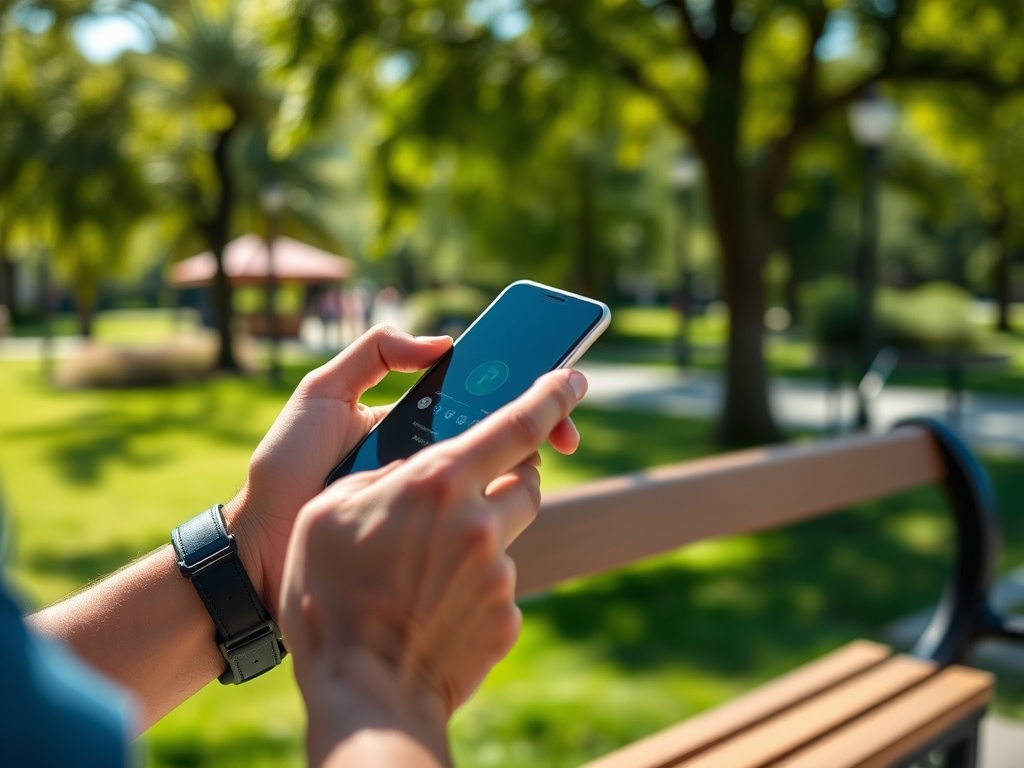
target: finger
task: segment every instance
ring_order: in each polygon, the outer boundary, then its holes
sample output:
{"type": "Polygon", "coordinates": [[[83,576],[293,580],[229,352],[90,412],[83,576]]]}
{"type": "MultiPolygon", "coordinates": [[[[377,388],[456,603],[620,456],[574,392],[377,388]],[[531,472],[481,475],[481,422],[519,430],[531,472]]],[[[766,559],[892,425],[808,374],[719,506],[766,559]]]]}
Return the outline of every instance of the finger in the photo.
{"type": "Polygon", "coordinates": [[[574,453],[579,445],[580,439],[580,435],[571,418],[562,421],[553,429],[549,436],[548,441],[553,448],[560,453],[568,455],[574,453]]]}
{"type": "Polygon", "coordinates": [[[520,463],[537,450],[556,426],[567,417],[586,391],[586,379],[579,371],[562,369],[544,375],[522,395],[484,420],[475,428],[447,442],[447,450],[455,452],[460,468],[470,482],[483,487],[494,478],[520,463]]]}
{"type": "Polygon", "coordinates": [[[391,403],[383,405],[368,407],[365,408],[365,412],[369,419],[369,423],[371,428],[380,422],[383,418],[389,414],[394,407],[395,403],[391,403]]]}
{"type": "Polygon", "coordinates": [[[452,340],[449,336],[429,337],[414,337],[387,326],[375,326],[333,359],[310,374],[310,386],[316,396],[327,397],[353,403],[368,389],[381,381],[389,371],[400,371],[409,372],[423,369],[437,361],[452,344],[452,340]]]}
{"type": "Polygon", "coordinates": [[[540,483],[540,474],[536,467],[524,464],[496,479],[488,485],[485,494],[489,502],[496,511],[501,523],[501,542],[503,547],[507,547],[532,523],[536,516],[541,502],[540,483]]]}

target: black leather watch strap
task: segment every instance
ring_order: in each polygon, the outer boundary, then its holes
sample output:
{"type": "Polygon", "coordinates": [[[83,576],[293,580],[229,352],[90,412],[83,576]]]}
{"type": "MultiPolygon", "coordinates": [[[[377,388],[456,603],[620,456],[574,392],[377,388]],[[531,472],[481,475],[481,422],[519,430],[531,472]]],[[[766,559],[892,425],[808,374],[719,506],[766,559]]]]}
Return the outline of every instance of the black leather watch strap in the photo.
{"type": "Polygon", "coordinates": [[[218,677],[222,683],[243,683],[279,665],[286,654],[279,629],[256,592],[237,553],[237,541],[227,532],[222,513],[223,506],[218,504],[172,530],[171,538],[178,560],[178,566],[185,577],[190,579],[215,624],[217,644],[227,663],[227,669],[218,677]]]}

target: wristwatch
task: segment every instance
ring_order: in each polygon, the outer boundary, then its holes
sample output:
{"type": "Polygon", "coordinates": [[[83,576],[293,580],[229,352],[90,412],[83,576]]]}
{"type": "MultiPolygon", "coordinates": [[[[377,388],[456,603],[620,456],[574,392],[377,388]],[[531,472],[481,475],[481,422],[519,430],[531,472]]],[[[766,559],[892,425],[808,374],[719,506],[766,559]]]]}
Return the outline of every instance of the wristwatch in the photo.
{"type": "Polygon", "coordinates": [[[286,653],[279,628],[260,599],[238,555],[236,538],[227,531],[223,516],[223,505],[217,504],[172,530],[171,538],[182,574],[190,580],[207,609],[216,627],[216,642],[228,666],[219,677],[220,682],[239,684],[258,676],[280,664],[286,653]]]}

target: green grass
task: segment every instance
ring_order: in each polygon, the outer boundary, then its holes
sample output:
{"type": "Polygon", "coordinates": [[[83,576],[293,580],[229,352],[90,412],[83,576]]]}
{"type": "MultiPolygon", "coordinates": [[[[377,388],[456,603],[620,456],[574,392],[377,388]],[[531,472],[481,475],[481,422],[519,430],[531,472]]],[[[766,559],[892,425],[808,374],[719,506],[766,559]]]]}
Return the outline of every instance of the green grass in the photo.
{"type": "MultiPolygon", "coordinates": [[[[93,332],[95,340],[112,343],[151,342],[165,340],[185,328],[193,329],[198,320],[194,310],[183,310],[147,308],[135,310],[107,310],[97,313],[94,319],[93,332]]],[[[73,336],[79,334],[79,322],[77,316],[72,314],[59,314],[52,317],[51,332],[54,336],[73,336]]],[[[42,336],[42,327],[36,320],[14,324],[12,335],[16,337],[42,336]]]]}
{"type": "MultiPolygon", "coordinates": [[[[462,765],[572,765],[716,703],[856,637],[876,637],[883,625],[935,601],[948,565],[951,535],[941,495],[926,489],[783,530],[702,543],[618,573],[576,583],[525,603],[522,640],[456,720],[454,746],[462,765]]],[[[172,388],[61,392],[41,385],[35,362],[0,362],[0,487],[14,533],[8,558],[16,583],[32,605],[47,603],[164,542],[171,527],[214,500],[228,498],[243,481],[247,458],[287,397],[287,388],[273,389],[258,379],[222,379],[172,388]]],[[[302,710],[288,667],[238,689],[212,684],[149,731],[142,746],[154,766],[302,766],[302,710]]],[[[545,488],[707,454],[710,424],[640,413],[609,413],[583,407],[575,415],[584,443],[573,458],[544,453],[545,488]]],[[[1024,464],[1004,459],[987,461],[1004,508],[1004,569],[1024,563],[1024,464]]],[[[1003,676],[1000,708],[1024,716],[1024,682],[1003,676]]],[[[408,376],[388,379],[373,399],[389,400],[407,387],[408,376]]],[[[285,368],[288,387],[297,382],[309,361],[285,368]]]]}

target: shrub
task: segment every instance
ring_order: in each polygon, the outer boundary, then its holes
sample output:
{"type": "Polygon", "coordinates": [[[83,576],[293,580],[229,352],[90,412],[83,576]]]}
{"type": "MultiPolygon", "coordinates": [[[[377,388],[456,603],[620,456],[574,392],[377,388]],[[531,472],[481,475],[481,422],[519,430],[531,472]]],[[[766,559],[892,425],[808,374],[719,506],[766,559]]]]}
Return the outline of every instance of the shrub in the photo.
{"type": "MultiPolygon", "coordinates": [[[[875,335],[878,345],[912,349],[974,349],[981,341],[979,330],[971,321],[971,309],[973,298],[969,292],[948,283],[929,283],[907,292],[883,286],[877,289],[874,306],[875,335]]],[[[831,348],[856,348],[859,337],[859,318],[856,287],[850,279],[832,276],[806,287],[802,299],[808,332],[819,345],[831,348]]]]}
{"type": "MultiPolygon", "coordinates": [[[[59,362],[55,377],[57,385],[66,388],[126,388],[170,385],[206,377],[212,369],[216,351],[216,339],[212,333],[190,335],[156,344],[129,346],[119,346],[97,343],[86,344],[75,356],[59,362]]],[[[236,343],[236,351],[243,367],[248,370],[252,369],[253,352],[245,343],[236,343]]]]}

